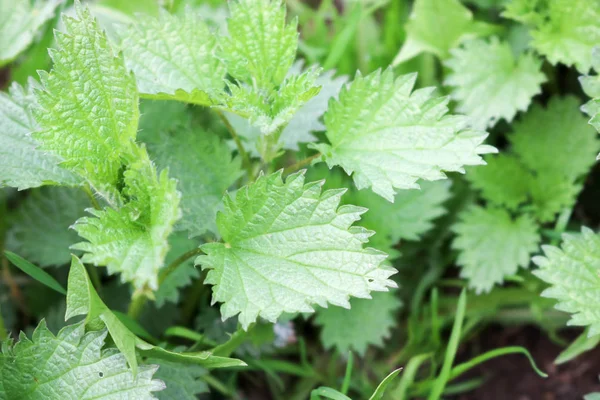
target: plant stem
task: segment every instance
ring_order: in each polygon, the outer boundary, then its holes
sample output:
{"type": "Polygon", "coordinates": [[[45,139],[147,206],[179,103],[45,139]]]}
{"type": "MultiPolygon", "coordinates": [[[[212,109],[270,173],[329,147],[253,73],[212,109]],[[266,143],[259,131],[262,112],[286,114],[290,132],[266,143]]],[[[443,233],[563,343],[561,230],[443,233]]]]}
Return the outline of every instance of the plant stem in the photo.
{"type": "Polygon", "coordinates": [[[3,341],[7,339],[8,338],[8,334],[6,330],[2,313],[1,308],[1,303],[0,305],[0,341],[3,341]]]}
{"type": "Polygon", "coordinates": [[[232,395],[232,393],[230,389],[225,386],[222,382],[212,376],[208,374],[206,374],[201,376],[201,379],[204,381],[211,387],[220,393],[228,397],[232,395]]]}
{"type": "Polygon", "coordinates": [[[92,205],[96,210],[100,210],[101,208],[90,187],[88,187],[90,186],[86,184],[82,186],[82,188],[88,197],[92,205]]]}
{"type": "Polygon", "coordinates": [[[229,357],[240,345],[244,343],[251,329],[255,326],[253,325],[248,328],[248,331],[244,331],[243,329],[239,328],[231,337],[228,341],[216,347],[212,350],[212,354],[216,356],[229,357]]]}
{"type": "Polygon", "coordinates": [[[251,162],[249,156],[244,147],[240,139],[235,130],[229,121],[225,116],[222,111],[216,111],[223,123],[230,133],[235,143],[239,153],[242,158],[242,163],[247,172],[249,177],[251,178],[253,174],[252,171],[252,167],[251,162]]]}
{"type": "Polygon", "coordinates": [[[317,159],[322,156],[321,152],[316,154],[311,156],[297,162],[289,166],[284,169],[283,174],[286,175],[293,173],[305,166],[309,165],[316,159],[317,159]]]}
{"type": "Polygon", "coordinates": [[[97,267],[90,265],[86,265],[86,269],[94,287],[100,296],[102,295],[102,286],[100,278],[98,272],[97,267]]]}
{"type": "Polygon", "coordinates": [[[132,296],[132,300],[129,305],[128,309],[127,314],[131,319],[137,320],[143,310],[147,300],[147,297],[141,292],[136,290],[132,296]]]}
{"type": "Polygon", "coordinates": [[[161,273],[159,277],[159,285],[164,282],[168,275],[177,269],[178,266],[190,258],[196,255],[205,254],[200,248],[196,248],[191,250],[184,253],[166,267],[161,273]]]}

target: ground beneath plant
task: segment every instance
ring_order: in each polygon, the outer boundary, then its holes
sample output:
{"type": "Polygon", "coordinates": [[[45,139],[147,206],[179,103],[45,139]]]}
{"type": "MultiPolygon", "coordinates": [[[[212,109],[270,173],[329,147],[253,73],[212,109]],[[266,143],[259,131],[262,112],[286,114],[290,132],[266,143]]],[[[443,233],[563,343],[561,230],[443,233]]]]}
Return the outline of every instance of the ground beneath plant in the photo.
{"type": "MultiPolygon", "coordinates": [[[[539,377],[531,368],[526,358],[519,354],[500,357],[489,361],[479,366],[469,374],[469,377],[483,376],[487,378],[485,383],[477,389],[466,394],[456,396],[455,400],[581,400],[585,394],[596,391],[600,392],[600,383],[598,379],[600,372],[600,347],[585,354],[568,363],[556,367],[553,362],[563,348],[549,340],[546,334],[532,327],[503,328],[498,326],[488,328],[472,341],[470,347],[461,353],[458,361],[465,361],[472,352],[480,354],[491,349],[506,346],[523,346],[529,350],[540,368],[550,376],[545,379],[539,377]]],[[[571,340],[577,336],[578,332],[569,331],[560,337],[571,340]]]]}

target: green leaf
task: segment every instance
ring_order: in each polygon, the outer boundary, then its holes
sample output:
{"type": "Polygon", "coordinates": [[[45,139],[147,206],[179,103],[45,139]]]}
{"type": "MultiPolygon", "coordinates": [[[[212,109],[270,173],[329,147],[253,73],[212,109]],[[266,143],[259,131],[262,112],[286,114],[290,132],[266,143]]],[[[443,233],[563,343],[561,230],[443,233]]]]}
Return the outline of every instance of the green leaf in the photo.
{"type": "Polygon", "coordinates": [[[40,268],[34,265],[28,261],[16,254],[9,251],[5,251],[4,253],[9,261],[19,268],[19,269],[39,282],[43,284],[64,295],[67,293],[63,287],[49,274],[40,268]]]}
{"type": "Polygon", "coordinates": [[[531,27],[530,34],[532,38],[531,45],[541,54],[547,57],[551,64],[561,63],[569,66],[574,65],[579,71],[584,73],[588,72],[591,66],[591,56],[592,48],[600,42],[600,2],[587,0],[511,0],[502,16],[522,22],[531,27]]]}
{"type": "Polygon", "coordinates": [[[21,201],[11,220],[11,226],[8,232],[6,247],[22,255],[27,259],[42,267],[67,264],[71,259],[70,246],[78,241],[77,233],[69,227],[85,214],[84,210],[90,206],[90,201],[81,189],[49,187],[32,191],[28,197],[21,201]]]}
{"type": "Polygon", "coordinates": [[[600,285],[599,263],[600,255],[600,238],[591,229],[583,227],[581,235],[565,234],[560,248],[548,245],[543,246],[544,255],[534,257],[533,261],[539,268],[533,273],[551,286],[542,292],[542,296],[552,298],[558,301],[556,309],[572,314],[568,325],[583,326],[589,326],[588,337],[600,334],[600,307],[599,300],[596,294],[600,285]]]}
{"type": "Polygon", "coordinates": [[[541,92],[541,84],[546,81],[545,75],[541,72],[541,60],[529,52],[516,58],[508,42],[501,42],[494,36],[490,41],[482,40],[470,40],[461,47],[451,50],[451,58],[444,63],[451,71],[445,80],[445,84],[452,87],[452,98],[458,102],[457,112],[468,114],[474,126],[483,129],[494,126],[501,118],[510,123],[518,111],[525,111],[529,107],[532,97],[541,92]]]}
{"type": "Polygon", "coordinates": [[[216,135],[196,129],[184,128],[171,131],[156,131],[148,132],[143,136],[148,146],[149,153],[160,168],[169,168],[169,175],[179,180],[177,186],[182,195],[181,203],[182,213],[182,218],[177,226],[178,229],[188,231],[190,237],[199,236],[208,231],[216,232],[215,218],[218,210],[222,209],[222,198],[224,193],[242,174],[240,158],[232,158],[230,148],[216,135]]]}
{"type": "Polygon", "coordinates": [[[415,0],[409,20],[405,27],[407,37],[400,51],[391,65],[397,65],[423,52],[433,53],[441,58],[446,58],[449,54],[449,50],[457,46],[465,39],[486,35],[492,33],[493,29],[490,25],[473,20],[472,12],[457,0],[415,0]]]}
{"type": "Polygon", "coordinates": [[[565,349],[561,352],[555,360],[554,363],[558,365],[563,364],[570,361],[574,359],[580,355],[597,347],[600,342],[600,335],[595,335],[589,338],[589,328],[585,328],[587,329],[580,335],[565,349]]]}
{"type": "Polygon", "coordinates": [[[600,79],[598,74],[600,71],[600,47],[595,47],[592,52],[592,65],[596,73],[594,76],[587,75],[579,77],[579,79],[585,94],[593,98],[581,107],[582,111],[586,113],[590,118],[589,122],[596,130],[600,132],[600,79]]]}
{"type": "Polygon", "coordinates": [[[196,365],[185,365],[159,359],[149,358],[144,362],[149,365],[158,365],[159,368],[155,374],[155,378],[162,380],[166,384],[166,389],[156,394],[156,397],[160,400],[196,400],[198,394],[204,393],[208,392],[208,387],[206,383],[199,379],[208,373],[205,369],[196,365]]]}
{"type": "Polygon", "coordinates": [[[136,288],[156,290],[158,286],[158,270],[164,266],[164,260],[169,247],[167,240],[181,214],[179,203],[181,195],[176,189],[177,181],[168,177],[166,169],[157,176],[156,168],[149,159],[144,147],[137,151],[138,159],[131,163],[123,176],[124,188],[122,194],[130,200],[119,209],[88,210],[93,216],[80,218],[73,227],[78,234],[88,241],[75,244],[72,249],[84,251],[83,262],[106,266],[110,274],[120,273],[122,281],[131,282],[136,288]]]}
{"type": "Polygon", "coordinates": [[[54,17],[54,11],[64,0],[37,0],[33,1],[27,0],[0,0],[0,9],[3,11],[0,15],[0,68],[13,60],[32,43],[37,32],[45,22],[54,17]]]}
{"type": "Polygon", "coordinates": [[[504,153],[494,157],[486,158],[487,165],[470,168],[466,176],[475,189],[479,190],[483,198],[494,205],[505,207],[510,210],[516,210],[520,205],[528,200],[530,187],[535,179],[527,168],[513,155],[504,153]]]}
{"type": "Polygon", "coordinates": [[[334,307],[323,308],[318,310],[315,322],[322,327],[321,334],[321,341],[326,348],[334,347],[343,354],[351,350],[363,355],[370,344],[382,348],[385,339],[389,337],[391,329],[396,325],[396,311],[401,307],[401,302],[393,292],[380,292],[372,294],[372,299],[351,299],[350,308],[334,307]]]}
{"type": "Polygon", "coordinates": [[[180,16],[173,16],[162,9],[158,17],[139,15],[134,25],[121,30],[119,34],[122,40],[121,44],[127,67],[134,72],[139,90],[142,96],[147,98],[175,100],[202,105],[212,105],[216,96],[224,90],[226,69],[221,60],[214,55],[217,50],[217,37],[213,34],[197,12],[190,11],[180,16]]]}
{"type": "Polygon", "coordinates": [[[361,218],[360,225],[376,232],[370,240],[371,246],[386,252],[390,252],[392,247],[402,240],[417,240],[434,226],[433,220],[446,213],[443,203],[450,198],[451,181],[439,181],[437,182],[424,182],[419,190],[401,191],[396,194],[392,203],[369,191],[350,191],[345,201],[365,207],[369,209],[361,218]]]}
{"type": "Polygon", "coordinates": [[[229,2],[230,16],[228,23],[229,37],[222,38],[222,51],[220,55],[226,63],[228,72],[236,79],[266,89],[271,89],[281,84],[286,76],[295,59],[298,40],[297,25],[297,19],[286,25],[286,10],[281,0],[238,0],[229,2]]]}
{"type": "Polygon", "coordinates": [[[313,147],[322,152],[329,167],[340,165],[348,174],[352,174],[357,187],[361,189],[371,187],[374,192],[392,202],[395,194],[394,188],[405,189],[418,188],[417,180],[437,180],[445,178],[444,171],[463,171],[463,166],[484,164],[479,154],[495,152],[496,148],[481,144],[487,135],[484,131],[469,130],[467,116],[446,115],[448,99],[432,97],[433,87],[412,91],[416,77],[415,73],[394,78],[392,69],[383,72],[377,71],[365,77],[358,74],[354,82],[341,93],[339,101],[332,101],[324,118],[330,145],[318,144],[313,147]]]}
{"type": "Polygon", "coordinates": [[[48,184],[76,185],[79,181],[74,175],[58,166],[60,158],[46,153],[38,149],[38,142],[31,137],[31,132],[35,131],[38,127],[31,113],[30,107],[36,102],[32,91],[37,84],[32,78],[26,87],[22,87],[16,83],[11,84],[8,94],[0,91],[0,186],[12,186],[21,190],[48,184]]]}
{"type": "Polygon", "coordinates": [[[588,172],[595,161],[595,157],[600,147],[600,143],[594,130],[589,127],[585,118],[579,111],[580,102],[576,97],[552,97],[546,108],[535,104],[523,118],[513,124],[513,132],[508,137],[512,145],[512,149],[525,166],[541,175],[545,174],[562,175],[568,180],[573,180],[588,172]]]}
{"type": "Polygon", "coordinates": [[[122,57],[114,55],[105,35],[100,29],[88,9],[78,5],[76,9],[77,19],[65,16],[63,20],[66,31],[55,33],[57,49],[51,49],[51,55],[55,65],[50,73],[39,72],[44,89],[35,92],[39,106],[34,109],[34,115],[41,129],[33,135],[41,142],[43,149],[64,159],[61,166],[82,176],[98,191],[114,202],[118,197],[117,189],[121,167],[124,159],[132,156],[139,115],[137,90],[133,76],[127,72],[122,57]]]}
{"type": "Polygon", "coordinates": [[[582,189],[582,185],[573,183],[567,179],[562,174],[549,172],[541,173],[536,176],[534,176],[530,184],[530,193],[533,211],[537,219],[541,222],[552,222],[555,218],[556,214],[567,208],[571,208],[575,203],[578,195],[582,189]]]}
{"type": "Polygon", "coordinates": [[[402,370],[402,368],[398,368],[386,376],[383,381],[380,382],[375,391],[369,399],[370,400],[382,400],[386,390],[389,385],[399,374],[402,370]]]}
{"type": "Polygon", "coordinates": [[[343,190],[331,190],[321,193],[322,182],[306,183],[302,172],[288,177],[284,184],[280,173],[259,177],[256,182],[239,190],[235,198],[225,196],[225,210],[217,216],[217,224],[224,243],[210,243],[200,246],[207,255],[198,257],[197,263],[210,270],[205,282],[213,285],[213,302],[224,302],[221,308],[222,318],[228,318],[239,313],[239,320],[245,329],[260,316],[272,322],[284,312],[312,312],[314,303],[324,307],[328,303],[348,307],[348,296],[367,298],[370,291],[382,291],[397,285],[388,277],[396,271],[381,264],[387,255],[373,249],[362,247],[372,233],[360,227],[351,227],[352,223],[358,220],[365,209],[353,206],[338,207],[343,190]]]}
{"type": "Polygon", "coordinates": [[[55,337],[47,328],[43,319],[29,340],[23,333],[19,342],[12,346],[3,347],[2,379],[4,388],[8,398],[53,399],[58,397],[69,400],[129,398],[142,399],[154,399],[152,392],[163,390],[165,386],[160,380],[152,379],[158,366],[141,366],[137,375],[127,367],[125,357],[114,348],[103,349],[108,331],[102,330],[85,333],[83,324],[70,325],[64,328],[55,337]]]}
{"type": "Polygon", "coordinates": [[[469,287],[474,289],[478,293],[489,292],[495,284],[502,283],[505,276],[515,274],[519,267],[527,268],[531,254],[537,251],[540,238],[538,231],[538,227],[532,218],[525,214],[513,220],[508,212],[502,209],[485,208],[474,206],[461,214],[459,222],[452,228],[457,236],[451,246],[460,252],[457,261],[461,268],[460,276],[469,280],[469,287]]]}

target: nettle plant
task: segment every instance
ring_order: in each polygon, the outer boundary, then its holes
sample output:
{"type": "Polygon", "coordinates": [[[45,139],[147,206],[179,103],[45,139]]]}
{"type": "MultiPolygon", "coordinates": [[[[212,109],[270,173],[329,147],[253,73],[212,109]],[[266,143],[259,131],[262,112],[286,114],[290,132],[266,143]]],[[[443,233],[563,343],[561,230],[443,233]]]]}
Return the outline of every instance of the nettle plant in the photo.
{"type": "MultiPolygon", "coordinates": [[[[364,354],[367,346],[380,344],[395,324],[393,316],[402,304],[392,290],[399,285],[391,261],[400,256],[395,246],[401,240],[419,240],[445,211],[442,205],[450,196],[449,172],[463,172],[477,196],[452,225],[460,275],[477,294],[486,294],[527,265],[540,246],[545,225],[556,222],[555,234],[564,231],[581,184],[600,147],[574,97],[554,97],[544,106],[529,104],[546,80],[540,54],[554,64],[574,65],[584,74],[600,66],[600,53],[589,54],[599,30],[554,31],[596,24],[600,9],[587,0],[563,1],[511,1],[503,15],[530,27],[532,41],[517,51],[497,35],[497,26],[477,21],[457,0],[438,1],[446,12],[442,20],[433,0],[418,0],[406,28],[407,38],[393,64],[397,66],[423,52],[443,59],[449,97],[436,95],[434,87],[415,88],[416,74],[395,74],[391,68],[349,78],[297,60],[298,20],[287,20],[285,6],[277,0],[231,0],[226,26],[218,26],[192,9],[174,15],[157,7],[155,15],[141,15],[103,30],[87,6],[78,4],[62,20],[49,50],[53,67],[22,86],[14,82],[0,97],[0,185],[22,190],[35,188],[13,214],[5,245],[7,258],[26,273],[66,298],[66,308],[55,312],[71,323],[53,335],[44,319],[30,335],[3,341],[0,359],[0,398],[193,398],[205,389],[205,368],[243,368],[247,363],[229,356],[264,320],[273,323],[316,311],[324,347],[364,354]],[[159,307],[180,301],[180,294],[193,280],[212,289],[211,302],[219,305],[221,319],[236,319],[241,327],[224,343],[204,343],[202,334],[176,326],[168,334],[196,341],[190,349],[156,341],[137,321],[153,304],[159,307]],[[108,289],[100,287],[97,266],[132,288],[128,314],[114,310],[108,289]],[[498,150],[483,143],[489,130],[502,121],[509,122],[530,108],[511,128],[507,150],[500,155],[481,157],[498,150]],[[66,289],[41,267],[70,264],[66,289]],[[457,114],[448,113],[449,99],[455,100],[457,114]]],[[[566,236],[562,249],[550,245],[535,259],[537,276],[551,285],[543,294],[559,300],[558,308],[574,314],[572,324],[587,326],[590,337],[600,333],[598,302],[600,239],[586,228],[580,236],[566,236]]],[[[0,25],[0,67],[12,61],[32,42],[36,30],[53,16],[61,1],[38,3],[0,1],[11,21],[0,25]]],[[[417,388],[437,400],[449,379],[466,307],[463,291],[442,372],[435,382],[417,388]]],[[[582,77],[583,90],[593,99],[582,108],[599,131],[600,83],[596,75],[582,77]]],[[[326,386],[313,392],[316,398],[348,399],[326,386]]],[[[370,397],[377,400],[399,371],[391,372],[370,397]]],[[[397,386],[394,398],[404,398],[409,381],[397,386]]],[[[414,361],[416,368],[428,357],[414,361]]]]}

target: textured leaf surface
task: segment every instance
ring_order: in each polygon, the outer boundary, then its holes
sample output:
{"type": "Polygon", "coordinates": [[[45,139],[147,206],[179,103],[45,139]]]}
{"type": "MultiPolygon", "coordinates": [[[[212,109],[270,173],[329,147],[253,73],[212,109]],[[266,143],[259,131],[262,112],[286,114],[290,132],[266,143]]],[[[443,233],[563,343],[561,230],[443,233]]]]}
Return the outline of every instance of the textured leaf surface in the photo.
{"type": "Polygon", "coordinates": [[[496,151],[493,147],[481,144],[487,135],[484,131],[469,130],[467,116],[446,115],[448,99],[432,97],[433,88],[421,89],[411,92],[417,75],[405,75],[394,79],[392,71],[388,69],[382,73],[378,71],[365,77],[358,75],[352,84],[341,92],[339,101],[332,101],[324,118],[330,145],[320,144],[314,146],[322,152],[329,167],[340,165],[348,174],[352,174],[358,189],[371,187],[374,192],[393,202],[394,188],[403,189],[418,188],[417,180],[437,180],[445,178],[444,171],[463,171],[463,166],[483,164],[480,154],[496,151]]]}
{"type": "Polygon", "coordinates": [[[205,369],[196,365],[185,365],[173,362],[157,359],[150,358],[146,360],[146,364],[154,365],[158,365],[159,368],[155,374],[155,378],[162,380],[165,384],[167,388],[155,394],[159,400],[196,400],[198,394],[208,392],[208,387],[206,383],[199,379],[208,372],[205,369]]]}
{"type": "Polygon", "coordinates": [[[67,264],[71,261],[71,253],[70,246],[78,241],[77,233],[69,227],[85,214],[84,210],[90,206],[90,201],[82,190],[78,189],[50,187],[33,191],[19,206],[11,220],[11,227],[8,233],[7,248],[14,251],[30,261],[42,267],[67,264]]]}
{"type": "Polygon", "coordinates": [[[399,53],[393,61],[394,66],[424,52],[432,53],[442,58],[447,58],[449,50],[459,45],[462,40],[487,34],[491,32],[491,28],[487,24],[479,22],[473,20],[472,12],[457,0],[416,0],[409,20],[405,27],[407,37],[399,53]]]}
{"type": "Polygon", "coordinates": [[[242,174],[240,158],[232,158],[230,148],[215,135],[198,129],[183,128],[175,131],[166,131],[148,132],[143,137],[148,144],[148,151],[160,169],[169,168],[169,175],[179,180],[177,186],[182,195],[181,205],[182,211],[182,218],[178,225],[179,229],[187,230],[191,238],[209,231],[217,233],[215,221],[217,211],[222,208],[222,198],[225,192],[242,174]]]}
{"type": "Polygon", "coordinates": [[[592,99],[582,106],[582,110],[590,117],[589,123],[600,133],[600,75],[597,74],[600,72],[600,47],[595,47],[592,53],[592,65],[597,75],[592,76],[588,75],[580,77],[580,82],[585,93],[592,99]]]}
{"type": "Polygon", "coordinates": [[[237,0],[229,3],[230,11],[230,17],[228,21],[228,30],[230,36],[222,39],[222,56],[226,63],[228,72],[237,79],[251,84],[255,83],[258,87],[269,89],[281,84],[295,59],[298,39],[297,26],[297,20],[293,20],[290,24],[286,24],[286,12],[285,7],[280,0],[237,0]]]}
{"type": "Polygon", "coordinates": [[[37,129],[37,125],[31,113],[30,106],[36,101],[33,92],[34,81],[32,80],[26,87],[22,87],[16,83],[12,83],[8,93],[0,92],[0,186],[12,186],[21,190],[39,186],[48,183],[75,185],[78,181],[71,173],[57,166],[61,159],[55,156],[49,155],[38,149],[38,142],[31,137],[31,133],[37,129]]]}
{"type": "Polygon", "coordinates": [[[590,326],[589,336],[600,334],[600,299],[597,294],[600,287],[600,239],[598,235],[588,228],[582,228],[581,235],[565,234],[560,248],[548,245],[543,246],[544,255],[534,257],[533,261],[539,268],[533,273],[551,286],[542,293],[543,296],[558,300],[556,308],[572,314],[569,325],[590,326]]]}
{"type": "Polygon", "coordinates": [[[541,70],[541,61],[531,53],[523,54],[516,60],[508,42],[501,42],[495,37],[489,41],[481,40],[474,40],[467,42],[464,46],[451,50],[452,57],[444,63],[452,71],[445,80],[445,84],[453,87],[452,96],[458,103],[457,112],[468,114],[474,126],[483,129],[494,126],[501,118],[510,123],[518,111],[525,111],[528,107],[533,96],[541,92],[541,85],[546,79],[541,70]]]}
{"type": "Polygon", "coordinates": [[[39,73],[45,89],[35,92],[39,105],[33,112],[41,129],[33,135],[42,143],[42,148],[57,155],[65,161],[60,165],[80,175],[89,181],[95,189],[111,198],[115,193],[123,158],[131,154],[138,124],[138,96],[134,78],[127,71],[121,58],[114,55],[105,35],[100,29],[88,9],[77,6],[77,19],[64,16],[65,32],[56,32],[56,49],[50,50],[54,64],[51,73],[39,73]]]}
{"type": "Polygon", "coordinates": [[[223,302],[221,313],[224,319],[237,314],[244,329],[259,316],[273,322],[283,312],[312,312],[314,303],[324,307],[328,303],[347,307],[349,296],[367,298],[370,291],[383,291],[397,285],[388,277],[396,271],[381,264],[387,255],[370,248],[362,248],[372,233],[363,228],[351,226],[366,209],[353,206],[338,207],[343,190],[331,190],[321,193],[322,182],[304,183],[303,172],[292,175],[284,182],[279,173],[259,177],[256,182],[239,190],[234,198],[225,196],[225,210],[217,216],[217,224],[224,243],[209,243],[200,247],[207,254],[198,258],[197,263],[210,270],[205,281],[213,286],[213,302],[223,302]]]}
{"type": "Polygon", "coordinates": [[[145,149],[141,147],[138,151],[138,160],[131,164],[124,174],[123,180],[124,184],[123,195],[130,200],[119,209],[107,208],[103,210],[90,209],[91,217],[83,217],[76,222],[74,228],[81,237],[88,241],[75,244],[72,249],[84,251],[83,262],[106,266],[110,274],[120,273],[122,281],[130,282],[137,288],[149,288],[155,291],[158,287],[157,273],[164,264],[164,260],[169,247],[167,239],[180,215],[179,203],[181,195],[176,188],[177,182],[169,178],[165,169],[158,176],[155,168],[149,159],[145,149]]]}
{"type": "Polygon", "coordinates": [[[531,27],[532,46],[541,54],[547,57],[552,64],[562,63],[568,66],[575,65],[580,72],[588,72],[591,66],[591,56],[592,48],[600,43],[600,3],[596,0],[512,0],[507,6],[504,16],[523,22],[531,27]]]}
{"type": "Polygon", "coordinates": [[[326,348],[334,347],[342,354],[346,354],[351,349],[363,355],[369,345],[382,346],[385,338],[389,337],[390,331],[396,324],[395,313],[401,305],[400,300],[391,292],[378,292],[373,294],[372,299],[351,299],[350,304],[350,309],[332,306],[318,310],[315,322],[322,327],[321,336],[321,341],[326,348]]]}
{"type": "Polygon", "coordinates": [[[402,239],[409,240],[417,240],[433,227],[433,221],[445,213],[444,202],[450,198],[450,181],[440,181],[436,182],[424,182],[419,190],[401,191],[395,195],[393,204],[369,191],[356,191],[350,192],[345,201],[365,207],[369,209],[361,218],[360,225],[374,231],[375,235],[369,241],[370,245],[385,252],[390,252],[392,247],[402,239]]]}
{"type": "Polygon", "coordinates": [[[48,330],[43,320],[35,330],[31,339],[21,335],[19,342],[4,351],[4,361],[1,375],[5,392],[9,398],[48,399],[60,398],[70,400],[131,398],[140,399],[155,399],[153,392],[162,390],[165,384],[159,380],[152,379],[157,366],[141,366],[136,377],[127,366],[124,356],[115,349],[102,349],[107,335],[107,330],[94,331],[85,333],[83,324],[70,325],[64,328],[55,336],[48,330]]]}
{"type": "Polygon", "coordinates": [[[494,205],[503,206],[511,210],[514,210],[528,199],[530,186],[534,178],[530,171],[513,155],[501,154],[497,156],[486,158],[487,165],[470,168],[466,176],[473,186],[480,191],[483,198],[494,205]]]}
{"type": "Polygon", "coordinates": [[[588,171],[595,161],[595,157],[600,147],[600,143],[595,132],[587,123],[586,119],[579,111],[579,99],[570,97],[553,97],[545,109],[541,106],[535,104],[522,120],[513,123],[513,132],[509,137],[513,150],[526,167],[541,174],[551,174],[562,175],[571,180],[575,179],[588,171]]]}
{"type": "Polygon", "coordinates": [[[34,37],[38,30],[43,24],[54,16],[54,12],[56,8],[64,0],[45,0],[25,1],[0,0],[0,9],[2,12],[0,15],[0,67],[8,63],[13,60],[32,43],[34,37]]]}
{"type": "Polygon", "coordinates": [[[217,39],[197,12],[190,10],[181,16],[173,16],[162,10],[158,18],[149,16],[137,16],[135,24],[121,31],[122,47],[127,67],[134,72],[140,93],[145,97],[164,99],[172,99],[202,105],[212,105],[215,96],[224,89],[225,66],[220,59],[216,57],[217,39]]]}
{"type": "Polygon", "coordinates": [[[461,214],[460,221],[452,228],[457,235],[452,246],[460,252],[457,261],[461,268],[460,276],[467,279],[470,287],[478,293],[489,292],[495,284],[502,283],[505,276],[515,274],[519,267],[528,267],[530,255],[537,250],[540,239],[538,232],[538,228],[533,219],[525,214],[513,220],[508,212],[502,209],[473,207],[461,214]]]}

